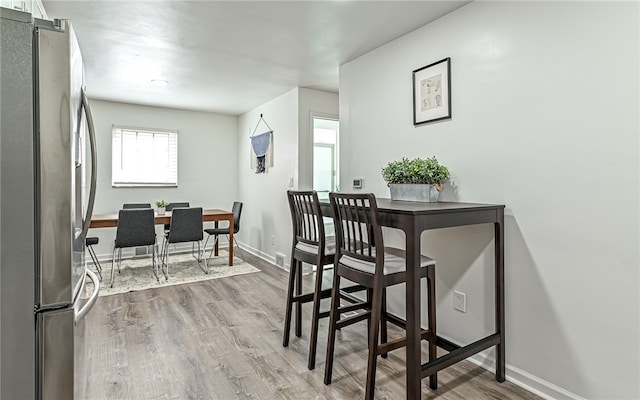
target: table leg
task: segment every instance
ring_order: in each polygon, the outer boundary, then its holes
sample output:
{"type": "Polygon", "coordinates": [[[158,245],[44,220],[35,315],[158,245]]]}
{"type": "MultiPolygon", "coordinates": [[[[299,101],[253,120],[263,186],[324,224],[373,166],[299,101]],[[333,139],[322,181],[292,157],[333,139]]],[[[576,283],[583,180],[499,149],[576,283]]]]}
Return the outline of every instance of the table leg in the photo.
{"type": "MultiPolygon", "coordinates": [[[[217,256],[219,255],[219,240],[215,240],[214,247],[214,255],[217,256]]],[[[217,229],[218,229],[219,224],[218,221],[215,221],[214,224],[214,228],[217,229]]],[[[215,238],[218,239],[218,237],[215,238]]]]}
{"type": "Polygon", "coordinates": [[[495,302],[495,327],[500,337],[500,341],[496,347],[496,380],[500,382],[505,382],[505,303],[504,284],[505,286],[504,267],[504,212],[501,208],[498,212],[497,221],[494,225],[495,259],[495,293],[496,297],[495,302]]]}
{"type": "Polygon", "coordinates": [[[229,233],[229,266],[233,266],[233,262],[234,254],[233,256],[234,250],[234,225],[233,216],[229,221],[229,228],[230,226],[229,233]]]}
{"type": "Polygon", "coordinates": [[[406,398],[409,400],[419,400],[421,396],[421,326],[420,322],[421,318],[420,307],[420,276],[419,272],[420,260],[420,232],[415,232],[415,229],[405,231],[406,239],[406,336],[407,341],[406,348],[406,398]]]}

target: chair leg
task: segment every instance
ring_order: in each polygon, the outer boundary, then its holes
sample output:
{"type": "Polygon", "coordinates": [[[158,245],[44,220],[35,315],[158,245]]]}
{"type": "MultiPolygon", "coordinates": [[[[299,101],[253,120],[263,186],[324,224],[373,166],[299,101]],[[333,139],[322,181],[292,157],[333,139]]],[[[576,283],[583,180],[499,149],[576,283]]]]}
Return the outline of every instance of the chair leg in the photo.
{"type": "Polygon", "coordinates": [[[378,339],[381,319],[383,291],[384,289],[381,283],[374,282],[375,288],[373,292],[372,307],[370,318],[369,345],[368,356],[367,375],[365,389],[365,400],[372,400],[374,396],[375,386],[375,381],[377,358],[378,339]]]}
{"type": "Polygon", "coordinates": [[[88,251],[90,255],[95,266],[99,276],[99,280],[102,281],[102,273],[101,275],[102,269],[101,265],[99,262],[94,250],[92,246],[87,246],[88,251]]]}
{"type": "MultiPolygon", "coordinates": [[[[242,260],[245,261],[244,253],[243,252],[239,245],[238,245],[234,235],[233,244],[238,251],[242,260]]],[[[230,247],[231,245],[231,240],[228,234],[227,237],[230,247]]]]}
{"type": "MultiPolygon", "coordinates": [[[[205,250],[206,248],[207,243],[208,245],[208,241],[211,235],[207,234],[207,238],[205,239],[204,248],[205,250]]],[[[204,249],[203,252],[204,253],[205,253],[204,249]]],[[[210,254],[209,259],[211,256],[210,254]]]]}
{"type": "Polygon", "coordinates": [[[288,347],[290,334],[292,311],[294,292],[296,270],[297,268],[297,262],[292,255],[291,259],[287,292],[287,297],[285,315],[285,323],[283,337],[283,347],[288,347]]]}
{"type": "MultiPolygon", "coordinates": [[[[431,334],[431,337],[429,341],[429,361],[435,360],[437,357],[437,342],[436,315],[435,266],[433,267],[428,267],[427,276],[428,290],[427,294],[428,302],[428,328],[431,334]]],[[[434,390],[437,389],[438,384],[437,379],[437,373],[435,373],[429,377],[429,387],[434,390]]]]}
{"type": "Polygon", "coordinates": [[[332,377],[332,371],[335,346],[337,320],[340,318],[339,310],[340,302],[339,287],[340,289],[340,278],[334,269],[333,287],[331,297],[331,305],[329,318],[328,339],[327,343],[325,367],[324,382],[327,385],[331,383],[332,377]]]}
{"type": "Polygon", "coordinates": [[[159,246],[156,240],[156,242],[154,245],[154,251],[153,249],[156,265],[155,263],[156,274],[158,277],[158,283],[159,281],[159,268],[161,268],[161,260],[160,255],[161,257],[160,250],[159,246]]]}
{"type": "Polygon", "coordinates": [[[157,282],[159,282],[159,278],[157,269],[156,258],[156,245],[152,245],[152,268],[154,275],[156,278],[157,282]]]}
{"type": "MultiPolygon", "coordinates": [[[[367,320],[367,338],[368,342],[367,344],[370,349],[371,345],[369,332],[371,332],[371,321],[372,323],[371,314],[371,309],[369,309],[369,314],[367,320]]],[[[366,291],[367,304],[370,306],[373,304],[373,289],[371,288],[367,288],[366,291]]]]}
{"type": "MultiPolygon", "coordinates": [[[[380,342],[383,344],[387,343],[388,339],[387,330],[387,309],[386,305],[387,301],[387,291],[384,287],[382,295],[382,307],[380,323],[380,342]]],[[[381,354],[382,358],[387,358],[388,356],[387,352],[381,354]]]]}
{"type": "MultiPolygon", "coordinates": [[[[218,243],[218,235],[215,235],[215,238],[208,258],[211,259],[213,256],[216,244],[218,243]]],[[[207,240],[208,243],[209,237],[212,235],[208,235],[207,240]]],[[[205,245],[206,247],[206,243],[205,241],[205,245]]]]}
{"type": "Polygon", "coordinates": [[[121,259],[122,258],[121,255],[122,250],[120,247],[118,250],[118,261],[117,265],[118,269],[118,273],[122,272],[121,271],[120,269],[121,259]]]}
{"type": "Polygon", "coordinates": [[[312,322],[311,329],[308,363],[308,369],[312,371],[315,367],[317,344],[320,308],[320,304],[322,299],[322,288],[323,268],[324,268],[319,259],[316,264],[317,265],[315,279],[316,279],[315,286],[315,290],[313,300],[312,322]]]}
{"type": "Polygon", "coordinates": [[[111,272],[110,285],[111,289],[113,287],[114,279],[114,274],[115,268],[116,268],[114,264],[116,263],[116,255],[117,249],[114,247],[112,258],[111,267],[111,272]]]}
{"type": "Polygon", "coordinates": [[[119,274],[120,272],[120,261],[122,258],[122,249],[116,248],[114,246],[113,251],[113,255],[111,258],[111,281],[109,284],[110,287],[114,287],[113,286],[114,275],[113,274],[117,265],[118,271],[119,274]],[[118,253],[118,257],[116,259],[116,253],[118,253]],[[116,264],[115,266],[113,265],[116,264]]]}
{"type": "MultiPolygon", "coordinates": [[[[202,241],[197,241],[198,247],[198,264],[204,272],[205,274],[209,273],[208,269],[207,260],[205,256],[205,253],[204,246],[202,246],[202,241]],[[203,265],[199,265],[202,260],[203,265]]],[[[192,252],[193,250],[193,245],[194,247],[196,242],[192,243],[192,252]]]]}
{"type": "Polygon", "coordinates": [[[166,244],[165,255],[165,272],[166,280],[168,280],[169,274],[169,263],[170,265],[169,252],[170,244],[167,240],[166,244]]]}
{"type": "Polygon", "coordinates": [[[168,251],[169,243],[165,240],[163,243],[161,255],[161,268],[163,273],[165,277],[165,280],[168,281],[169,272],[169,268],[168,251]]]}
{"type": "MultiPolygon", "coordinates": [[[[298,338],[302,336],[302,301],[297,301],[295,305],[295,334],[298,338]]],[[[298,265],[296,271],[296,284],[295,290],[296,296],[302,295],[302,277],[303,263],[298,261],[298,265]]]]}

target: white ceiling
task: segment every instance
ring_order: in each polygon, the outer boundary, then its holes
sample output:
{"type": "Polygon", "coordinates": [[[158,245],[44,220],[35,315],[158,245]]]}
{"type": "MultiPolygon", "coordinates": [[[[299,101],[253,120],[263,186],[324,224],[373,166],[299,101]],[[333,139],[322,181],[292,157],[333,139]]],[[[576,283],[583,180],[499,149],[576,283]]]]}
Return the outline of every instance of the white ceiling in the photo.
{"type": "MultiPolygon", "coordinates": [[[[337,92],[339,66],[399,37],[469,2],[465,1],[155,1],[74,1],[42,0],[49,18],[70,18],[78,37],[85,64],[87,93],[91,98],[150,105],[206,111],[236,115],[241,114],[296,87],[306,87],[337,92]],[[170,84],[162,89],[149,84],[152,79],[168,80],[170,84]]],[[[433,58],[425,54],[425,63],[433,58]]]]}

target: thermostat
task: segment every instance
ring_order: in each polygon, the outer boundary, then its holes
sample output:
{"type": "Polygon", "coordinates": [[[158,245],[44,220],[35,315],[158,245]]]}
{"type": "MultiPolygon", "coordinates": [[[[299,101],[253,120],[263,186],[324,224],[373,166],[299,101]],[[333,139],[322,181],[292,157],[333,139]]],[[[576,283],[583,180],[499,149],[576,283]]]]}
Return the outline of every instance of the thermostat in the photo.
{"type": "Polygon", "coordinates": [[[354,181],[353,182],[352,187],[355,189],[361,189],[362,187],[363,182],[362,178],[356,178],[352,180],[354,181]]]}

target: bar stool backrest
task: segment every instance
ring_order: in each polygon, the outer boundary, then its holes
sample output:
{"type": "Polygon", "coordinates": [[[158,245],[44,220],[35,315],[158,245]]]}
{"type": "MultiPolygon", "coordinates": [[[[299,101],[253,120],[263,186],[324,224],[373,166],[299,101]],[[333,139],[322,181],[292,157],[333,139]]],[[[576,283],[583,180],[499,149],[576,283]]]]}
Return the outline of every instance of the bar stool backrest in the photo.
{"type": "Polygon", "coordinates": [[[333,213],[336,236],[336,259],[340,260],[341,256],[347,256],[364,262],[376,264],[375,274],[382,274],[384,266],[384,246],[382,232],[379,220],[376,200],[374,194],[345,194],[331,192],[329,196],[333,213]]]}
{"type": "Polygon", "coordinates": [[[316,191],[292,191],[287,191],[293,226],[293,248],[295,249],[297,243],[303,243],[323,249],[325,248],[325,234],[321,211],[318,197],[316,191]]]}

